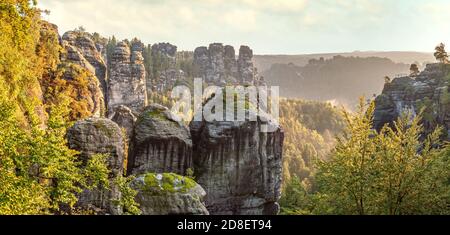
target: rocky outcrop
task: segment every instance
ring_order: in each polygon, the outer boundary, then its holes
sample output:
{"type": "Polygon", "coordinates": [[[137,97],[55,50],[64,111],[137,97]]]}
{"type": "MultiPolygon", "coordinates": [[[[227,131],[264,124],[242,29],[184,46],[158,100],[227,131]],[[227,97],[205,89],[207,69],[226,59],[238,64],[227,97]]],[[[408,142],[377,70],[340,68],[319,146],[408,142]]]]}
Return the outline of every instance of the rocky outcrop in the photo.
{"type": "Polygon", "coordinates": [[[152,45],[152,55],[154,56],[163,55],[172,59],[171,62],[172,64],[173,62],[174,64],[177,51],[177,46],[173,45],[169,43],[159,43],[152,45]]]}
{"type": "Polygon", "coordinates": [[[209,214],[202,201],[206,194],[202,187],[189,178],[169,173],[160,174],[150,173],[138,176],[132,183],[132,187],[139,192],[138,193],[135,199],[140,206],[141,211],[143,215],[207,215],[209,214]]]}
{"type": "Polygon", "coordinates": [[[427,133],[435,129],[437,125],[443,126],[447,134],[446,139],[450,140],[450,93],[449,85],[450,65],[438,64],[430,64],[426,66],[425,70],[415,77],[399,77],[394,79],[390,82],[385,84],[382,94],[375,99],[376,107],[374,115],[374,126],[378,131],[386,124],[392,124],[402,113],[410,111],[414,116],[424,108],[423,121],[424,128],[427,133]]]}
{"type": "Polygon", "coordinates": [[[252,59],[253,57],[253,51],[247,46],[241,46],[239,51],[238,66],[238,72],[240,76],[240,80],[243,84],[248,85],[252,85],[254,81],[256,72],[252,59]]]}
{"type": "Polygon", "coordinates": [[[121,196],[118,188],[113,181],[117,176],[123,174],[124,150],[124,140],[119,126],[110,120],[101,118],[89,118],[85,120],[78,121],[75,125],[68,129],[67,136],[69,147],[80,152],[79,156],[84,166],[91,157],[97,154],[106,154],[110,156],[107,158],[108,168],[111,172],[109,176],[110,182],[110,190],[103,189],[85,190],[79,195],[79,199],[77,206],[84,208],[100,208],[104,213],[117,214],[121,214],[121,208],[114,204],[112,200],[118,200],[121,196]]]}
{"type": "Polygon", "coordinates": [[[124,105],[128,107],[134,112],[139,113],[147,103],[147,96],[145,76],[145,66],[144,68],[142,53],[139,51],[130,50],[129,46],[124,42],[118,43],[112,56],[110,72],[110,77],[108,83],[108,98],[107,96],[108,117],[113,117],[116,108],[121,105],[124,105]]]}
{"type": "Polygon", "coordinates": [[[259,80],[257,72],[252,62],[253,56],[252,50],[247,46],[240,46],[238,61],[236,58],[234,47],[228,45],[224,46],[220,43],[214,43],[209,45],[209,47],[199,47],[194,50],[194,65],[196,76],[202,78],[207,83],[211,85],[223,86],[229,84],[256,85],[259,80]]]}
{"type": "Polygon", "coordinates": [[[154,72],[152,82],[147,84],[149,84],[149,88],[157,92],[164,92],[170,89],[174,86],[176,82],[185,78],[184,73],[177,68],[177,47],[169,43],[159,43],[152,45],[152,49],[153,67],[157,68],[154,72]]]}
{"type": "Polygon", "coordinates": [[[61,63],[59,66],[64,69],[60,69],[63,71],[62,78],[67,81],[70,82],[76,81],[76,77],[81,76],[82,73],[87,73],[87,85],[89,93],[79,98],[87,101],[87,110],[95,117],[99,117],[104,116],[106,110],[104,98],[104,94],[102,90],[100,82],[95,75],[96,70],[85,58],[80,50],[76,47],[69,44],[68,42],[64,41],[62,45],[65,51],[61,55],[61,63]]]}
{"type": "Polygon", "coordinates": [[[95,69],[94,74],[100,82],[103,93],[106,98],[107,94],[107,79],[106,75],[107,67],[102,54],[98,49],[96,44],[93,40],[91,35],[85,32],[69,31],[62,36],[62,40],[66,42],[70,45],[76,47],[82,55],[89,63],[95,69]]]}
{"type": "Polygon", "coordinates": [[[205,201],[206,207],[211,214],[277,214],[279,210],[278,201],[281,195],[282,149],[284,133],[280,126],[269,117],[257,115],[257,121],[248,121],[234,122],[228,121],[200,122],[192,121],[190,127],[194,149],[194,173],[198,183],[206,190],[207,194],[205,201]],[[265,123],[272,127],[273,132],[263,132],[265,123]]]}
{"type": "Polygon", "coordinates": [[[132,138],[134,126],[137,119],[135,115],[129,108],[123,105],[119,105],[115,110],[115,113],[111,120],[118,124],[119,126],[120,127],[124,129],[129,140],[130,139],[132,138]]]}
{"type": "Polygon", "coordinates": [[[237,78],[239,77],[238,72],[238,67],[236,59],[235,51],[233,47],[229,45],[226,45],[224,48],[224,65],[227,77],[230,79],[233,78],[237,78]]]}
{"type": "Polygon", "coordinates": [[[185,174],[187,169],[192,167],[192,141],[189,131],[185,125],[179,121],[178,117],[170,112],[167,108],[156,104],[152,104],[146,108],[139,116],[134,127],[134,133],[130,145],[130,156],[128,162],[128,172],[134,174],[140,174],[148,172],[164,173],[165,172],[172,172],[183,175],[185,174]]]}

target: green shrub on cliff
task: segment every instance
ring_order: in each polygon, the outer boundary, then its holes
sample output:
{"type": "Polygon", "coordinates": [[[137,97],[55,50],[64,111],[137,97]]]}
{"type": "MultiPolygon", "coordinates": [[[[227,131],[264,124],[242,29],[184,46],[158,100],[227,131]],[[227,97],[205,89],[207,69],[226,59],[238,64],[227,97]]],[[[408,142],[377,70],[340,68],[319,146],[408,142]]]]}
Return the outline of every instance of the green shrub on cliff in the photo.
{"type": "Polygon", "coordinates": [[[77,156],[77,152],[69,149],[65,139],[66,130],[70,123],[71,96],[65,91],[49,95],[48,90],[57,89],[53,84],[47,82],[53,80],[59,59],[60,47],[54,27],[40,19],[40,10],[36,8],[36,1],[31,2],[27,0],[6,0],[0,2],[0,214],[45,214],[70,212],[70,208],[76,203],[77,199],[76,195],[94,179],[98,182],[104,182],[104,168],[101,161],[89,163],[91,167],[89,171],[81,170],[77,156]]]}

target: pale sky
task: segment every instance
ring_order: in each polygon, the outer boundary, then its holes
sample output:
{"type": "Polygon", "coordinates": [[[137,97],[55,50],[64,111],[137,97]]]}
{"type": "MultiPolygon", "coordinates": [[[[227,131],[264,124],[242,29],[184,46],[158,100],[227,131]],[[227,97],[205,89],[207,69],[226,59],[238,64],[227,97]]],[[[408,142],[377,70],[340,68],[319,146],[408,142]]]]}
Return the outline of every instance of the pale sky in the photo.
{"type": "Polygon", "coordinates": [[[145,43],[169,42],[178,46],[179,50],[193,50],[197,47],[214,42],[220,42],[238,47],[243,44],[248,45],[253,49],[255,54],[303,54],[312,53],[364,51],[432,51],[439,42],[450,44],[450,0],[445,0],[38,0],[39,8],[51,10],[51,14],[44,18],[58,25],[61,34],[82,25],[90,32],[97,32],[107,37],[113,35],[120,39],[138,37],[145,43]]]}

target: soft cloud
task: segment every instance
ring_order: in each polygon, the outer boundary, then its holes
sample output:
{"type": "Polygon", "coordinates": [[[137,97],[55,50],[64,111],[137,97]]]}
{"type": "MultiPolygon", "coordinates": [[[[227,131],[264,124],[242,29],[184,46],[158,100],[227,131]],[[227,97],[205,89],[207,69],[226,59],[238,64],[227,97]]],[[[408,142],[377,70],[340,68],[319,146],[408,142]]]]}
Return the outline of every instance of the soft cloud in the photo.
{"type": "Polygon", "coordinates": [[[243,3],[253,8],[268,10],[276,11],[280,11],[297,12],[305,9],[305,8],[307,4],[307,0],[242,0],[243,3]]]}
{"type": "Polygon", "coordinates": [[[449,8],[447,0],[420,0],[414,1],[404,0],[246,0],[90,0],[39,0],[40,7],[51,10],[49,20],[59,25],[61,33],[82,25],[90,31],[96,31],[106,36],[114,35],[120,38],[129,38],[137,36],[147,43],[166,41],[176,44],[181,49],[192,50],[199,45],[206,45],[211,42],[222,42],[236,46],[247,44],[255,49],[255,53],[304,53],[361,50],[426,50],[433,47],[438,41],[446,41],[450,35],[450,29],[447,24],[450,18],[445,10],[449,8]]]}

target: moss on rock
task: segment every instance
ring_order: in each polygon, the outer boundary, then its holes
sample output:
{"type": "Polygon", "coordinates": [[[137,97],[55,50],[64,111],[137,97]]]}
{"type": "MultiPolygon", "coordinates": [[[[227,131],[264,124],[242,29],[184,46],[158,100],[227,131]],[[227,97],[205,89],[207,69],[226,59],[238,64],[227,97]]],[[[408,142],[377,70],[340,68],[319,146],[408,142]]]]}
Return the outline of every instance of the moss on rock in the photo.
{"type": "Polygon", "coordinates": [[[178,175],[174,173],[147,173],[144,177],[144,186],[143,190],[154,192],[155,194],[174,193],[187,193],[188,191],[196,186],[196,182],[188,177],[178,175]]]}

